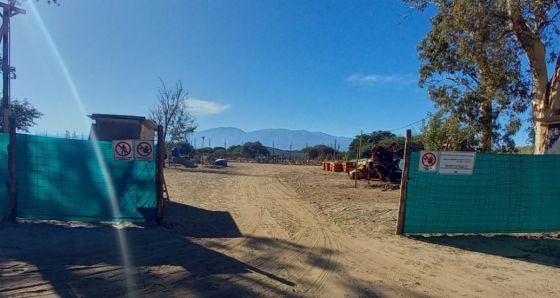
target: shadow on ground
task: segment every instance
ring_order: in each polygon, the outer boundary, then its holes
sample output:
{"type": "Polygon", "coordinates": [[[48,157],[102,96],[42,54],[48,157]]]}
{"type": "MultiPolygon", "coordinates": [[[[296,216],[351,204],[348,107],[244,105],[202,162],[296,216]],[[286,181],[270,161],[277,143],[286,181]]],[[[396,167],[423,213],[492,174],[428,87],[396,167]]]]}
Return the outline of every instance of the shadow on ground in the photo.
{"type": "Polygon", "coordinates": [[[465,236],[433,236],[429,237],[417,236],[412,236],[413,239],[435,244],[448,246],[466,250],[526,261],[527,262],[556,267],[560,267],[560,239],[556,239],[544,237],[512,236],[505,235],[495,236],[471,235],[465,236]]]}
{"type": "Polygon", "coordinates": [[[234,238],[242,236],[240,231],[230,213],[225,211],[215,211],[207,210],[183,204],[173,202],[169,202],[166,206],[166,217],[172,220],[166,220],[165,227],[182,232],[182,236],[202,238],[234,238]]]}
{"type": "MultiPolygon", "coordinates": [[[[62,297],[105,297],[126,296],[131,288],[140,296],[165,296],[166,294],[196,296],[258,296],[264,293],[275,296],[293,296],[293,288],[297,286],[294,281],[273,272],[276,268],[267,265],[268,259],[252,261],[248,264],[199,243],[202,238],[215,238],[216,243],[223,243],[224,239],[242,236],[230,213],[211,211],[171,202],[167,207],[168,217],[167,226],[126,226],[118,228],[111,225],[97,224],[71,225],[67,223],[43,222],[24,222],[0,226],[0,230],[3,240],[0,246],[0,296],[55,294],[62,297]],[[127,243],[132,275],[131,287],[127,287],[127,281],[119,244],[119,233],[127,243]]],[[[247,246],[254,249],[306,251],[305,247],[281,240],[261,238],[247,238],[247,246]]],[[[330,262],[322,259],[327,252],[307,250],[313,252],[308,261],[314,264],[330,262]]],[[[285,269],[295,264],[280,264],[285,269]]],[[[336,271],[336,263],[331,269],[336,271]]]]}

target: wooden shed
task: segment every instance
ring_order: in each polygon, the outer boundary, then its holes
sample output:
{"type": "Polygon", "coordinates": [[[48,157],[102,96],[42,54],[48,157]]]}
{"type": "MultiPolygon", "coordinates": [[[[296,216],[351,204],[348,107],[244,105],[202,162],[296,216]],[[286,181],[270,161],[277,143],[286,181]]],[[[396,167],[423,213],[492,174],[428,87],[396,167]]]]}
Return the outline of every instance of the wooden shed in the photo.
{"type": "Polygon", "coordinates": [[[107,114],[92,114],[88,116],[94,121],[91,128],[89,139],[93,139],[93,134],[97,135],[97,140],[102,140],[107,141],[121,139],[132,139],[153,140],[155,136],[155,132],[157,127],[154,122],[142,116],[119,115],[107,114]]]}

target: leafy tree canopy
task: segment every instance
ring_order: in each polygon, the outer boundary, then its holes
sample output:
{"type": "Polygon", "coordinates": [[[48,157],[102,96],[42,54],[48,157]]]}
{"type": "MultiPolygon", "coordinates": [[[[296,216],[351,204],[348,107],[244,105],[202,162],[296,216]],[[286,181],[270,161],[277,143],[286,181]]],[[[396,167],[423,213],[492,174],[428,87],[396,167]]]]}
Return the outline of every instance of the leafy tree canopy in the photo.
{"type": "Polygon", "coordinates": [[[334,156],[337,152],[334,148],[324,145],[316,145],[316,146],[304,148],[302,151],[308,156],[305,158],[312,160],[321,159],[326,159],[330,156],[334,156]]]}
{"type": "Polygon", "coordinates": [[[512,137],[521,127],[520,115],[528,108],[530,101],[529,83],[526,76],[523,72],[519,49],[516,44],[514,36],[506,34],[507,20],[503,15],[499,1],[437,1],[438,13],[432,20],[432,29],[421,42],[418,48],[421,61],[420,76],[420,85],[428,87],[430,97],[435,104],[439,118],[452,118],[448,122],[467,127],[476,132],[482,151],[490,151],[494,147],[515,147],[512,137]]]}
{"type": "MultiPolygon", "coordinates": [[[[21,101],[19,100],[13,100],[10,104],[11,111],[11,115],[15,117],[16,125],[16,129],[21,131],[28,132],[32,127],[37,125],[36,120],[44,115],[39,111],[25,99],[21,101]]],[[[3,123],[0,123],[0,127],[2,127],[3,123]]]]}
{"type": "MultiPolygon", "coordinates": [[[[258,142],[248,142],[242,145],[236,145],[230,146],[227,150],[227,155],[230,157],[254,158],[264,157],[269,157],[270,153],[266,147],[257,141],[258,142]]],[[[223,151],[223,147],[219,147],[222,149],[223,151]]]]}
{"type": "Polygon", "coordinates": [[[513,148],[514,144],[511,138],[520,128],[522,120],[520,115],[528,108],[532,108],[533,139],[535,143],[535,153],[543,153],[549,145],[548,139],[549,135],[547,124],[560,120],[560,59],[558,51],[560,0],[479,0],[475,1],[457,0],[404,0],[421,10],[431,5],[437,9],[437,14],[432,20],[432,29],[418,47],[422,61],[420,84],[427,86],[438,110],[444,118],[451,117],[476,131],[483,151],[499,148],[513,148]]]}

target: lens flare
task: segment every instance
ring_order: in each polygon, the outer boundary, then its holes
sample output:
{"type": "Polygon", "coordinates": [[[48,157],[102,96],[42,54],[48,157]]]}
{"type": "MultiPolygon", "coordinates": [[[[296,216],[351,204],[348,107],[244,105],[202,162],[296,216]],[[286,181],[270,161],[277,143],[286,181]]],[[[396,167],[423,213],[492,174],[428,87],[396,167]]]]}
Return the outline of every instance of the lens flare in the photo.
{"type": "MultiPolygon", "coordinates": [[[[46,26],[33,1],[28,1],[31,13],[37,22],[41,31],[47,42],[49,48],[55,59],[62,71],[67,84],[70,89],[73,98],[78,106],[79,112],[83,115],[84,123],[87,128],[88,123],[86,110],[83,101],[67,66],[58,48],[46,26]]],[[[112,181],[111,174],[104,159],[95,135],[93,132],[91,143],[93,147],[99,167],[101,170],[105,184],[106,184],[110,200],[111,209],[114,217],[118,217],[121,213],[117,198],[115,189],[112,181]]],[[[122,263],[125,271],[128,296],[135,297],[135,283],[134,276],[135,274],[130,257],[126,236],[123,229],[117,228],[116,230],[122,263]]]]}

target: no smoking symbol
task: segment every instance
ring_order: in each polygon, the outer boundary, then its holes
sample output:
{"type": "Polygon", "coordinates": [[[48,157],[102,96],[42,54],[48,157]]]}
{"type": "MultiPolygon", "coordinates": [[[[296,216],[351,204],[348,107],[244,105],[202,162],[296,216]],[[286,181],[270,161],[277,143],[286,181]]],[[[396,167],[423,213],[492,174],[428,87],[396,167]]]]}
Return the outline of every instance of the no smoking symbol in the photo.
{"type": "Polygon", "coordinates": [[[138,155],[145,157],[149,156],[152,152],[152,145],[146,142],[142,142],[138,144],[136,148],[138,155]]]}
{"type": "Polygon", "coordinates": [[[436,163],[437,159],[434,153],[427,153],[423,155],[422,158],[421,162],[424,167],[428,168],[433,167],[436,163]]]}
{"type": "Polygon", "coordinates": [[[126,142],[118,142],[115,146],[115,151],[118,156],[128,156],[131,152],[131,145],[126,142]]]}

